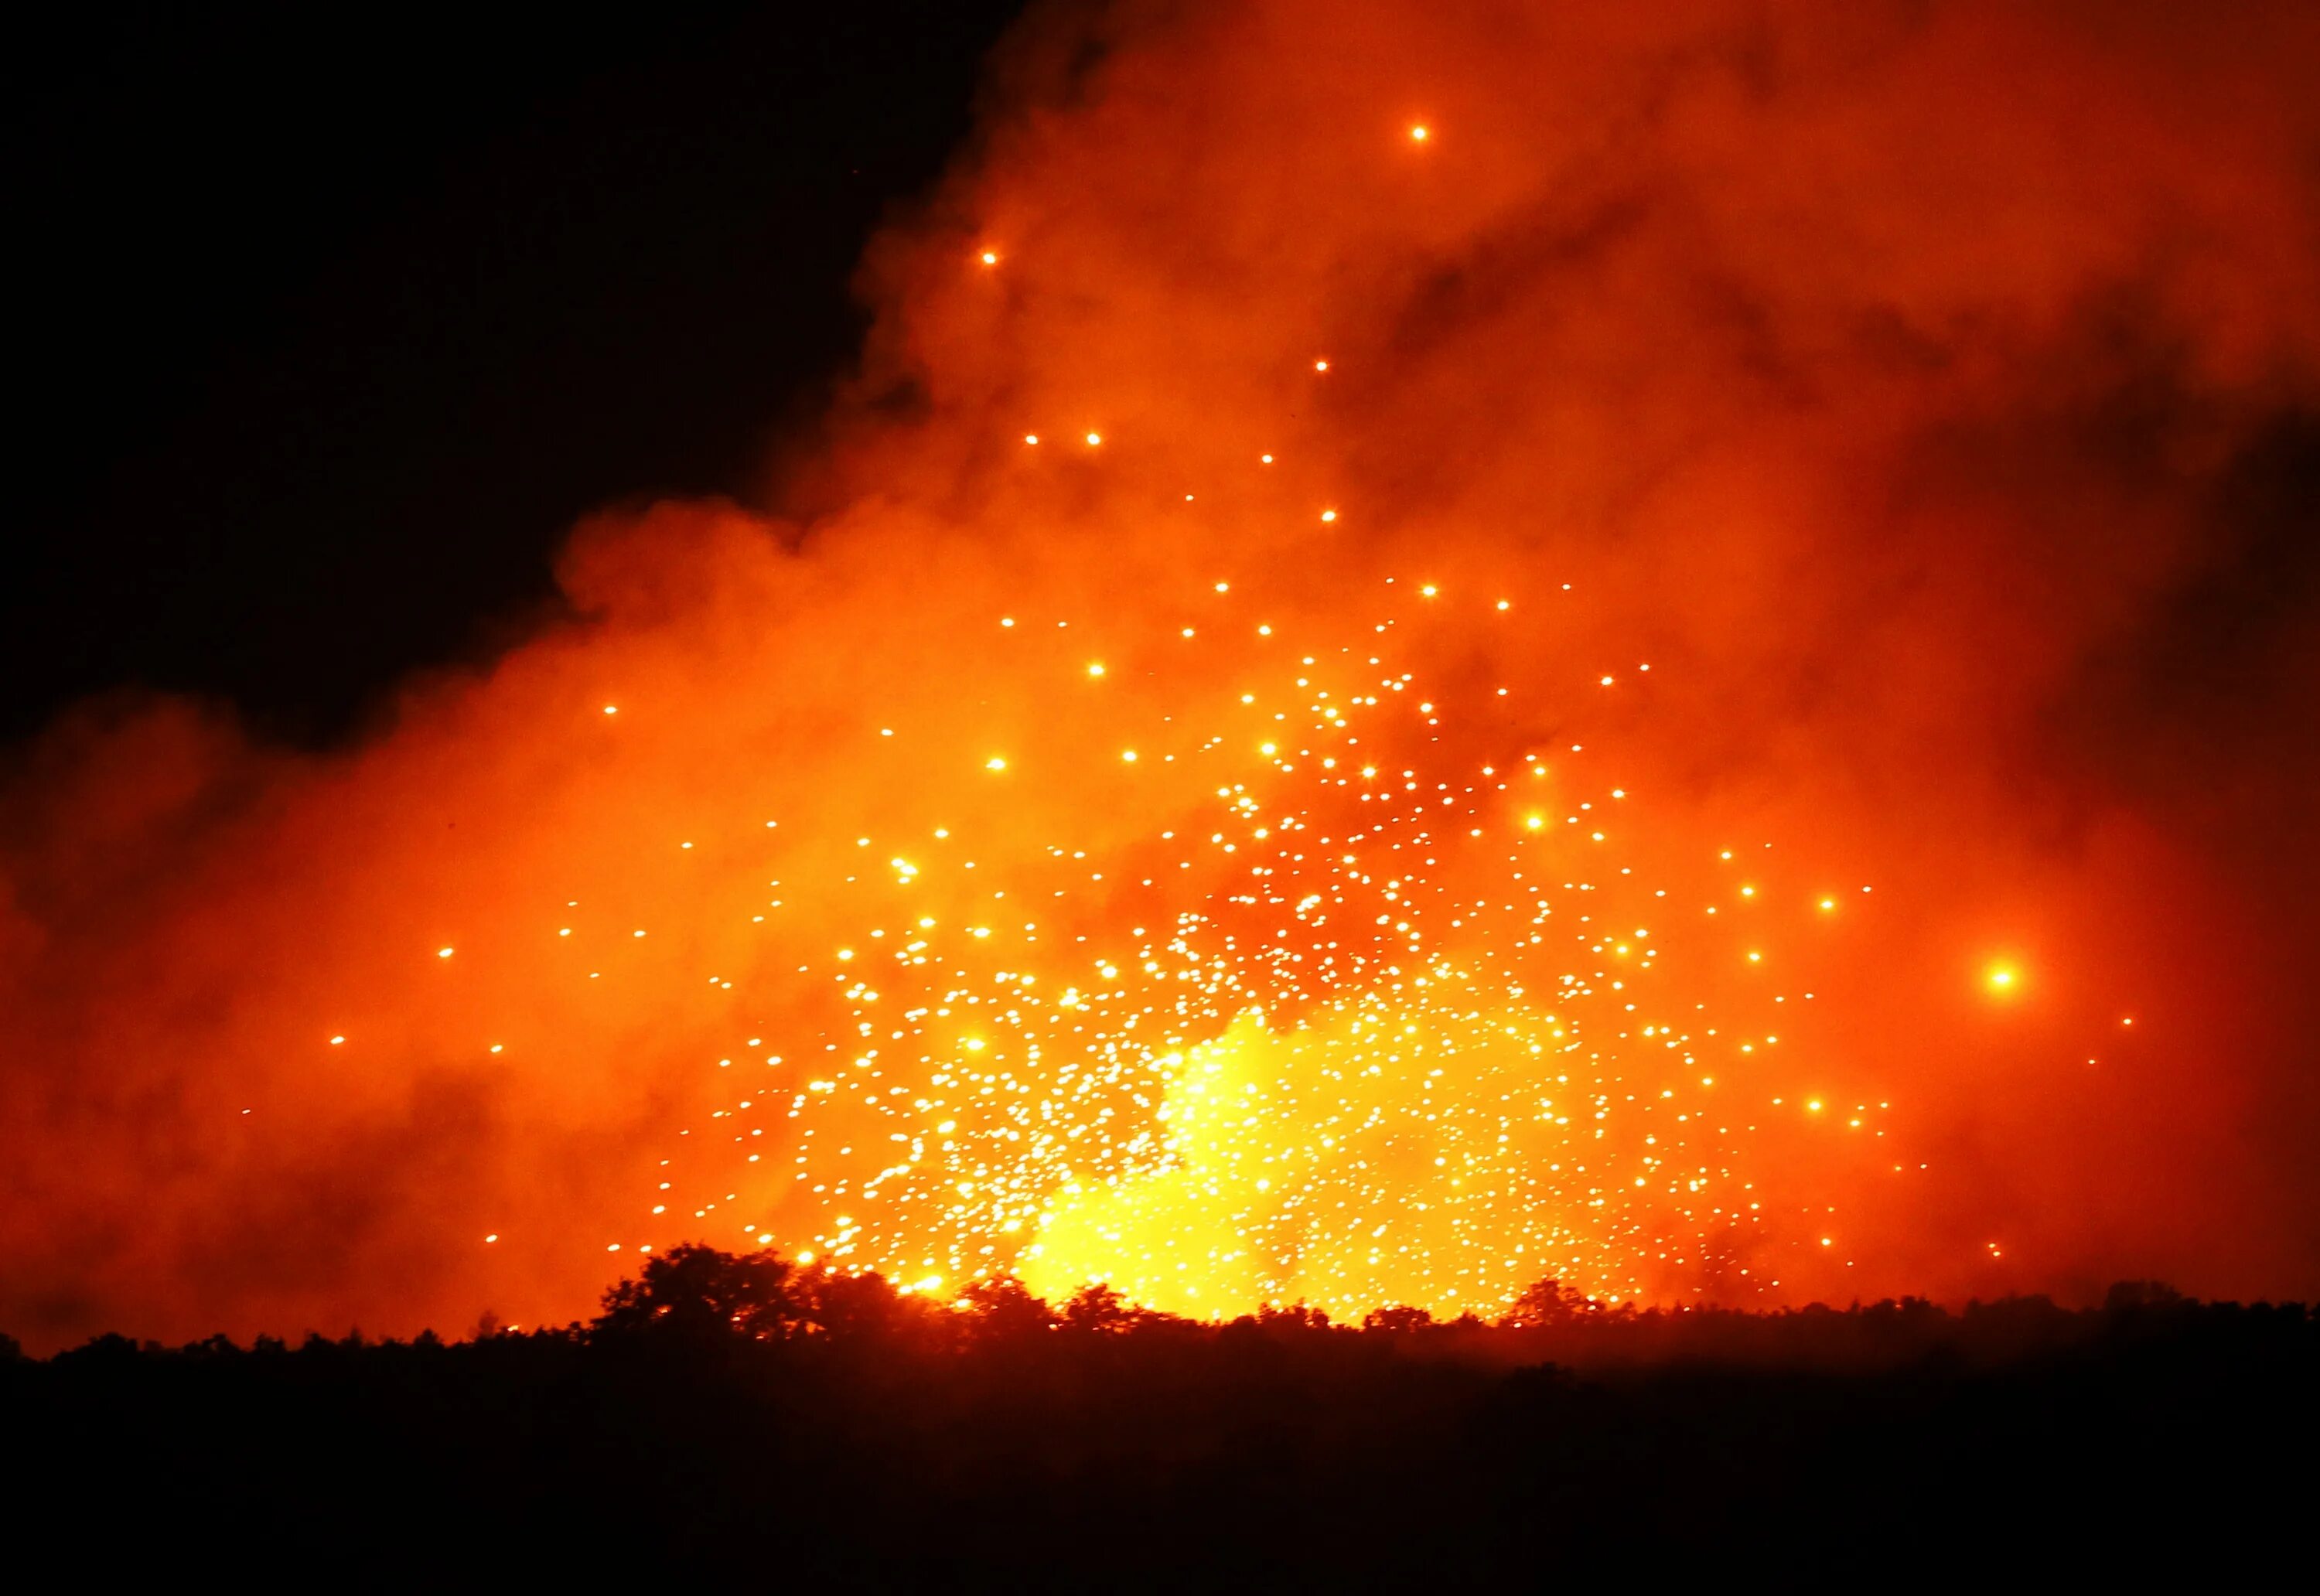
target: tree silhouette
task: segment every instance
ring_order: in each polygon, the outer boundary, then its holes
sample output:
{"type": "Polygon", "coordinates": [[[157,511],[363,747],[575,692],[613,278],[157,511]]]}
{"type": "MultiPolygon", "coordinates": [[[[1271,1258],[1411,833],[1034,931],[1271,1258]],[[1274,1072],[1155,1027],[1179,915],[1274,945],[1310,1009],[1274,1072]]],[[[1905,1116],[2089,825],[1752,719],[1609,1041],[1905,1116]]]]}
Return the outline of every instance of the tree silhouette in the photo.
{"type": "Polygon", "coordinates": [[[962,1301],[967,1304],[968,1322],[979,1335],[991,1338],[1015,1338],[1052,1328],[1057,1320],[1048,1305],[1011,1275],[971,1283],[962,1292],[962,1301]]]}
{"type": "Polygon", "coordinates": [[[798,1274],[792,1277],[792,1291],[805,1320],[821,1334],[838,1340],[893,1342],[912,1339],[930,1329],[930,1311],[924,1298],[902,1295],[879,1274],[865,1273],[859,1274],[825,1274],[818,1277],[798,1274]]]}
{"type": "Polygon", "coordinates": [[[1500,1328],[1391,1306],[1348,1328],[1300,1303],[1211,1325],[1141,1308],[1101,1283],[1054,1310],[1013,1278],[978,1281],[946,1304],[880,1278],[692,1246],[644,1259],[591,1327],[503,1331],[454,1344],[313,1336],[295,1351],[265,1338],[248,1354],[221,1337],[172,1349],[113,1335],[42,1361],[0,1356],[0,1407],[34,1483],[15,1487],[19,1519],[47,1530],[60,1502],[117,1521],[124,1465],[159,1484],[136,1499],[139,1529],[240,1568],[270,1545],[304,1566],[354,1569],[357,1588],[437,1588],[479,1539],[511,1567],[566,1553],[586,1584],[762,1583],[772,1559],[811,1589],[948,1589],[969,1546],[1009,1589],[1402,1587],[1456,1579],[1535,1584],[1542,1545],[1706,1548],[1718,1562],[1791,1555],[1798,1503],[1815,1504],[1815,1543],[1878,1550],[1980,1524],[1996,1547],[2044,1528],[2084,1554],[2125,1511],[2196,1540],[2200,1555],[2300,1527],[2309,1473],[2275,1461],[2320,1428],[2320,1323],[2300,1305],[2198,1304],[2152,1283],[2125,1282],[2097,1310],[2017,1295],[1954,1311],[1919,1300],[1793,1310],[1600,1309],[1551,1280],[1525,1292],[1500,1328]],[[1533,1327],[1585,1326],[1551,1342],[1533,1327]]]}
{"type": "Polygon", "coordinates": [[[1364,1330],[1390,1334],[1413,1333],[1431,1326],[1434,1322],[1431,1311],[1420,1307],[1389,1305],[1373,1310],[1364,1318],[1363,1326],[1364,1330]]]}
{"type": "Polygon", "coordinates": [[[1067,1301],[1063,1311],[1063,1323],[1067,1328],[1086,1333],[1120,1333],[1133,1327],[1140,1317],[1112,1287],[1099,1282],[1086,1284],[1067,1301]]]}
{"type": "Polygon", "coordinates": [[[771,1251],[733,1256],[702,1244],[683,1244],[648,1260],[639,1278],[622,1281],[603,1295],[604,1312],[593,1323],[597,1333],[616,1336],[648,1330],[689,1338],[737,1335],[754,1340],[781,1340],[795,1333],[803,1322],[793,1265],[771,1251]]]}
{"type": "Polygon", "coordinates": [[[1585,1315],[1600,1311],[1600,1304],[1562,1287],[1556,1279],[1544,1279],[1526,1289],[1499,1322],[1504,1326],[1518,1328],[1550,1328],[1566,1325],[1585,1315]]]}
{"type": "Polygon", "coordinates": [[[1328,1330],[1331,1322],[1327,1312],[1300,1301],[1286,1305],[1269,1303],[1262,1306],[1255,1316],[1256,1324],[1269,1330],[1282,1333],[1317,1332],[1328,1330]]]}

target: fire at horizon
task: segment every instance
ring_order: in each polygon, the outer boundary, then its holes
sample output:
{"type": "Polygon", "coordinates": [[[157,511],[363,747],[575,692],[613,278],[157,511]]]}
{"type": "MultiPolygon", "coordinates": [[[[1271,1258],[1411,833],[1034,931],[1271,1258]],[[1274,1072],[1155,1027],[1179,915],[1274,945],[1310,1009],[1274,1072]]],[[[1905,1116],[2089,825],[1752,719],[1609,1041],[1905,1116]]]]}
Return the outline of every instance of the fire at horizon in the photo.
{"type": "Polygon", "coordinates": [[[1772,885],[1783,876],[1765,841],[1744,873],[1731,848],[1678,853],[1634,841],[1653,821],[1609,750],[1524,739],[1614,676],[1577,676],[1563,692],[1437,688],[1409,666],[1438,657],[1445,630],[1526,623],[1510,603],[1384,577],[1356,643],[1320,642],[1270,622],[1245,583],[1186,584],[1175,601],[1205,623],[1167,629],[1137,613],[994,621],[1002,641],[1052,661],[1052,692],[1099,691],[1113,672],[1030,635],[1097,636],[1146,661],[1144,700],[1106,728],[1135,748],[1052,747],[1048,759],[1137,765],[1137,803],[1175,823],[1090,851],[1066,836],[991,850],[976,829],[933,823],[963,780],[1040,781],[1042,768],[994,753],[977,769],[927,770],[918,834],[865,836],[842,897],[884,899],[841,944],[784,978],[838,986],[843,1023],[818,1033],[737,1038],[717,1067],[736,1072],[679,1179],[664,1181],[640,1251],[703,1234],[722,1246],[758,1245],[940,1293],[1008,1273],[1056,1298],[1099,1281],[1145,1304],[1201,1316],[1300,1300],[1346,1318],[1392,1303],[1491,1315],[1549,1274],[1605,1298],[1746,1301],[1778,1292],[1784,1257],[1827,1247],[1837,1205],[1759,1164],[1800,1133],[1863,1142],[1840,1162],[1871,1168],[1891,1103],[1862,1102],[1828,1116],[1788,1066],[1814,992],[1789,989],[1762,965],[1786,930],[1829,935],[1833,897],[1772,885]],[[956,884],[944,913],[915,913],[944,876],[956,884]]]}
{"type": "Polygon", "coordinates": [[[1002,54],[983,133],[935,195],[875,238],[859,275],[874,318],[858,367],[811,433],[786,440],[760,504],[656,503],[580,526],[557,569],[566,609],[482,667],[415,681],[359,745],[297,754],[186,700],[106,701],[59,721],[0,784],[1,1327],[42,1346],[81,1335],[569,1319],[644,1247],[764,1246],[941,1294],[1008,1270],[1053,1295],[1100,1278],[1137,1301],[1201,1317],[1300,1298],[1346,1317],[1390,1302],[1486,1314],[1544,1276],[1609,1299],[1756,1305],[1913,1292],[1957,1299],[2164,1277],[2199,1295],[2307,1292],[2320,1277],[2310,959],[2320,876],[2304,800],[2320,778],[2309,506],[2320,440],[2320,229],[2309,17],[2259,5],[2233,18],[1996,5],[1565,5],[1483,15],[1280,0],[1038,19],[1002,54]]]}

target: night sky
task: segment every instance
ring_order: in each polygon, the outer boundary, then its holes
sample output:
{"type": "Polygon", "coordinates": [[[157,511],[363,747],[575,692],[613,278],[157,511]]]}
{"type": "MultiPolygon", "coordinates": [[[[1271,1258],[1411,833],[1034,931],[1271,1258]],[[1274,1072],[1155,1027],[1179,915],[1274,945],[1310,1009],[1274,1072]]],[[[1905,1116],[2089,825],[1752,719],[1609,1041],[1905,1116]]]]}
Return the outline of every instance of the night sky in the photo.
{"type": "Polygon", "coordinates": [[[23,737],[73,699],[133,685],[223,697],[271,735],[310,743],[344,737],[384,688],[412,668],[482,657],[553,594],[548,558],[583,512],[635,495],[758,493],[780,423],[812,414],[866,324],[847,286],[872,226],[923,191],[966,134],[980,59],[1020,5],[869,2],[841,6],[692,5],[554,16],[523,8],[96,6],[63,9],[13,29],[8,102],[14,470],[0,621],[0,736],[23,737]]]}

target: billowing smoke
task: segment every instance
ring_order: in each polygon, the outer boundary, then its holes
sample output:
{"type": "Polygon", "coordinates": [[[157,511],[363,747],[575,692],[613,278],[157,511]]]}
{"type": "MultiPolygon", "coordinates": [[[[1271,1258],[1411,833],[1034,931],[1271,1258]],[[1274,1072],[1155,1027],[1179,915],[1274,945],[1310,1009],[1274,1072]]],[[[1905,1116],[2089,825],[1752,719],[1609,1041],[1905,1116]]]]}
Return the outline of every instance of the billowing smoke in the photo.
{"type": "MultiPolygon", "coordinates": [[[[1280,0],[1036,16],[1001,53],[978,144],[919,216],[877,240],[862,277],[878,316],[858,383],[811,438],[785,440],[762,508],[674,503],[582,527],[560,570],[574,612],[478,673],[416,681],[374,739],[326,757],[257,747],[209,706],[154,699],[90,705],[10,757],[0,820],[0,1324],[42,1346],[111,1327],[155,1336],[572,1317],[641,1246],[766,1234],[793,1251],[833,1234],[833,1140],[892,1136],[870,1098],[924,1099],[940,1066],[893,1053],[851,1081],[852,1110],[796,1113],[820,1057],[872,1034],[857,985],[918,924],[989,930],[1052,991],[1140,948],[1147,920],[1219,901],[1237,865],[1166,846],[1213,833],[1218,782],[1180,774],[1264,730],[1199,717],[1371,640],[1439,713],[1387,698],[1371,737],[1436,781],[1536,757],[1590,803],[1616,781],[1648,817],[1621,859],[1705,1011],[1796,1017],[1732,1069],[1730,1120],[1790,1209],[1741,1250],[1771,1296],[2086,1291],[2128,1274],[2214,1294],[2320,1288],[2312,800],[2320,748],[2320,17],[2303,5],[1911,4],[1396,6],[1280,0]],[[1781,1131],[1809,1093],[1831,1123],[1781,1131]]],[[[1015,1066],[1026,1104],[1054,1093],[1055,1050],[1015,1066]]],[[[1682,1034],[1702,1071],[1730,1037],[1682,1034]]]]}

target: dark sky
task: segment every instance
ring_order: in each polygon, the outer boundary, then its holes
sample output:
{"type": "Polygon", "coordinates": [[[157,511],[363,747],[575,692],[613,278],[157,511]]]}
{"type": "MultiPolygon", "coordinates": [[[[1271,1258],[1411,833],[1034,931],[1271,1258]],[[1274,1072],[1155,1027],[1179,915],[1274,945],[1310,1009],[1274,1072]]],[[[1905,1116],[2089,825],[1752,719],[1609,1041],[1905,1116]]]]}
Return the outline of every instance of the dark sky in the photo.
{"type": "Polygon", "coordinates": [[[861,0],[846,5],[696,5],[558,16],[360,7],[107,7],[54,18],[12,39],[8,127],[15,462],[0,610],[0,739],[23,736],[71,700],[131,683],[227,696],[266,733],[308,742],[343,735],[400,673],[490,648],[494,626],[546,599],[548,556],[576,515],[635,494],[751,491],[772,430],[814,401],[860,336],[846,283],[868,230],[927,185],[966,132],[978,60],[1019,5],[1007,0],[861,0]]]}

